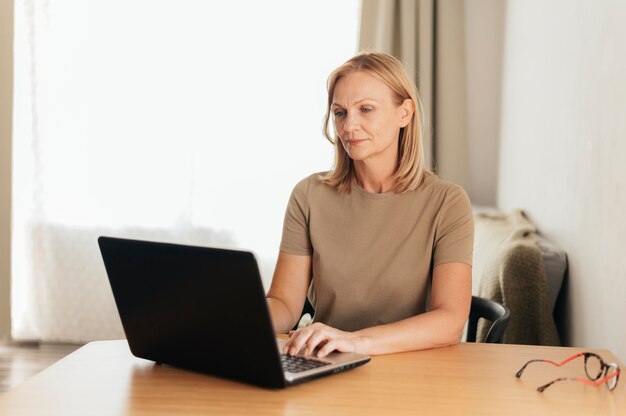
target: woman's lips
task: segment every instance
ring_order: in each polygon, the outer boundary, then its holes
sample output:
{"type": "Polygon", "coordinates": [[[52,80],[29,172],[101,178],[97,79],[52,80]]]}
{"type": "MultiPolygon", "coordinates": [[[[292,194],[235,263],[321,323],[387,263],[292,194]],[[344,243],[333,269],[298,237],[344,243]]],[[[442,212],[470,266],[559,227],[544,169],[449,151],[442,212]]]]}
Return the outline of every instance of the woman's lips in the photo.
{"type": "Polygon", "coordinates": [[[345,142],[350,146],[357,145],[366,141],[366,139],[349,139],[345,142]]]}

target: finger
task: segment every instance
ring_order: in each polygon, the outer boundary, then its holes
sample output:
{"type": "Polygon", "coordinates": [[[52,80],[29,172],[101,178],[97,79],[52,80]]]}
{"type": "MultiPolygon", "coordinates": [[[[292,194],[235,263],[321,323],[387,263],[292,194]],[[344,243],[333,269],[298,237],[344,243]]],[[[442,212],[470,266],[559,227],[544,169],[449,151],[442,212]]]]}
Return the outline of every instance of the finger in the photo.
{"type": "Polygon", "coordinates": [[[333,340],[329,340],[322,348],[320,348],[317,354],[317,357],[320,358],[326,357],[327,355],[337,349],[338,341],[339,340],[334,339],[333,340]]]}
{"type": "Polygon", "coordinates": [[[329,341],[329,337],[326,333],[326,331],[320,330],[313,332],[307,341],[306,346],[303,353],[305,355],[311,355],[315,349],[315,348],[320,347],[324,345],[329,341]]]}
{"type": "MultiPolygon", "coordinates": [[[[290,344],[290,349],[289,354],[294,355],[300,352],[305,355],[311,354],[308,351],[308,354],[305,350],[311,343],[311,337],[321,331],[328,331],[329,327],[327,325],[320,323],[315,323],[305,327],[297,330],[296,332],[298,336],[296,337],[292,337],[290,344]],[[294,352],[292,352],[292,348],[296,348],[294,352]]],[[[314,347],[320,342],[316,341],[314,346],[309,351],[313,351],[314,347]]]]}
{"type": "Polygon", "coordinates": [[[297,337],[299,332],[297,331],[290,331],[290,336],[283,346],[282,352],[283,354],[287,354],[296,337],[297,337]]]}
{"type": "Polygon", "coordinates": [[[297,333],[294,337],[289,347],[288,352],[289,355],[296,355],[304,348],[308,341],[311,335],[311,331],[302,330],[297,333]]]}
{"type": "Polygon", "coordinates": [[[323,347],[318,351],[317,357],[325,357],[329,354],[334,351],[345,352],[355,352],[355,347],[354,340],[347,338],[338,338],[330,341],[323,347]]]}

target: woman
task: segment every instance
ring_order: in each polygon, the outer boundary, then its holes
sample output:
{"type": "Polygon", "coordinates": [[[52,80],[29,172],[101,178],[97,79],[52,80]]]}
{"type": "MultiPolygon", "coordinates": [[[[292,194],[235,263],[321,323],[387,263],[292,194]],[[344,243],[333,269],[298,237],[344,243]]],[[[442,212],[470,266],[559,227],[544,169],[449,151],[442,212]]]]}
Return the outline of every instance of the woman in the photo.
{"type": "Polygon", "coordinates": [[[403,66],[395,57],[380,53],[362,53],[352,58],[331,73],[328,82],[328,103],[323,133],[335,147],[335,164],[330,172],[312,175],[298,183],[292,193],[286,212],[280,251],[271,287],[267,296],[275,332],[286,333],[297,323],[309,290],[309,298],[316,311],[313,324],[291,333],[283,353],[311,355],[317,347],[317,356],[322,357],[333,351],[381,354],[438,347],[457,343],[468,316],[471,299],[471,269],[473,238],[473,219],[468,197],[460,187],[442,180],[424,168],[419,108],[416,87],[403,66]],[[328,132],[331,117],[334,124],[334,133],[328,132]]]}

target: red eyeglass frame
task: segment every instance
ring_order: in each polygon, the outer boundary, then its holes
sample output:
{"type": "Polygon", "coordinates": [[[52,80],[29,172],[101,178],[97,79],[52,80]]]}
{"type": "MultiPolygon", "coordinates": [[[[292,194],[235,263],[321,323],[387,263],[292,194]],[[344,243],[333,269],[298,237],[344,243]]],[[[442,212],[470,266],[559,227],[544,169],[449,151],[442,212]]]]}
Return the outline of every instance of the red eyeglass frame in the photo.
{"type": "Polygon", "coordinates": [[[531,360],[524,364],[520,370],[514,375],[518,380],[528,365],[535,362],[543,362],[551,364],[555,366],[560,367],[569,362],[579,357],[583,356],[585,359],[585,372],[588,378],[589,379],[582,378],[564,377],[553,380],[548,383],[537,388],[537,391],[542,392],[551,385],[559,381],[563,381],[567,380],[581,382],[596,387],[604,383],[605,383],[609,391],[613,391],[617,386],[621,370],[617,363],[607,363],[597,354],[590,352],[581,352],[566,359],[559,363],[550,360],[538,359],[531,360]],[[597,375],[594,376],[589,374],[587,367],[587,362],[590,357],[594,357],[598,359],[600,363],[600,369],[597,375]],[[615,382],[611,387],[608,381],[615,377],[615,382]],[[615,372],[609,375],[607,375],[610,368],[614,368],[615,372]],[[600,377],[604,374],[604,377],[600,377]]]}

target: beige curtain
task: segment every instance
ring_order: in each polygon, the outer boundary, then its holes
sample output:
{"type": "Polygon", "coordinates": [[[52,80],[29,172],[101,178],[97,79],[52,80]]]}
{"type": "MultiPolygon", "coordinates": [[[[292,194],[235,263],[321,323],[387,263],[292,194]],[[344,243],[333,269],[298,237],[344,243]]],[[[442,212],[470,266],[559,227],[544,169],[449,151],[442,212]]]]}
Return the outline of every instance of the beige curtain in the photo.
{"type": "Polygon", "coordinates": [[[0,5],[0,344],[10,339],[10,299],[11,287],[10,283],[11,263],[11,228],[12,162],[12,134],[13,60],[13,1],[2,1],[0,5]]]}
{"type": "Polygon", "coordinates": [[[469,181],[469,165],[467,135],[467,122],[465,78],[464,2],[460,0],[362,0],[361,24],[359,49],[380,51],[392,54],[402,60],[414,75],[421,97],[425,115],[425,132],[424,143],[426,159],[430,166],[442,177],[467,188],[469,181]]]}

